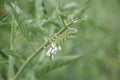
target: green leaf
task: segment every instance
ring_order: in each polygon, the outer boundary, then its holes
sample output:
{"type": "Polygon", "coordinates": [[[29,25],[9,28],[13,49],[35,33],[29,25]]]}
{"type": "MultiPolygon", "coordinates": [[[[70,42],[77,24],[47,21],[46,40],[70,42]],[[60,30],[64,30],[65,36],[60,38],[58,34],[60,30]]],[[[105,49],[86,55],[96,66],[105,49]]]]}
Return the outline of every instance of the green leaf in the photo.
{"type": "Polygon", "coordinates": [[[22,61],[20,62],[24,62],[24,61],[21,56],[17,53],[11,50],[4,49],[0,50],[3,51],[1,52],[5,54],[3,55],[11,56],[18,60],[22,61]]]}
{"type": "Polygon", "coordinates": [[[79,59],[81,56],[66,56],[64,57],[58,57],[52,60],[48,59],[42,62],[38,65],[34,67],[35,76],[38,78],[40,78],[47,74],[49,72],[57,68],[64,66],[73,62],[79,59]]]}

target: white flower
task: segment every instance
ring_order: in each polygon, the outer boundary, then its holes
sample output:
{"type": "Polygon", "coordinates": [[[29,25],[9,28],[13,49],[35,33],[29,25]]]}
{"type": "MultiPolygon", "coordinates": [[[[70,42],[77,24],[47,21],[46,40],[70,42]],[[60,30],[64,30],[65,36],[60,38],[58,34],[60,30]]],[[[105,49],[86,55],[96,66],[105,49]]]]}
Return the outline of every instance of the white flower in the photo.
{"type": "Polygon", "coordinates": [[[51,45],[53,49],[55,46],[55,44],[53,43],[51,45]]]}
{"type": "Polygon", "coordinates": [[[58,46],[58,50],[61,50],[61,46],[58,46]]]}
{"type": "Polygon", "coordinates": [[[46,56],[50,56],[51,54],[52,48],[51,48],[47,51],[46,56]]]}
{"type": "Polygon", "coordinates": [[[55,54],[56,53],[55,49],[52,49],[51,52],[51,54],[55,54]]]}
{"type": "Polygon", "coordinates": [[[57,48],[56,46],[54,49],[54,50],[56,53],[58,49],[57,48]]]}
{"type": "Polygon", "coordinates": [[[47,51],[46,56],[51,57],[49,58],[53,59],[55,55],[57,52],[57,51],[61,50],[61,46],[56,46],[53,42],[51,45],[51,48],[47,51]]]}

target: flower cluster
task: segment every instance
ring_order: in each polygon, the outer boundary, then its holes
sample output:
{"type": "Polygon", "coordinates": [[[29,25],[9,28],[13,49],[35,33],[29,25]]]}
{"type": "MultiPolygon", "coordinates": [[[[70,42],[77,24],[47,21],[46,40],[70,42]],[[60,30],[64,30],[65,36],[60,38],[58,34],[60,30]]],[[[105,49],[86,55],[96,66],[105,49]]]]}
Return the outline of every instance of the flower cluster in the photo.
{"type": "Polygon", "coordinates": [[[61,50],[61,46],[56,46],[53,42],[51,45],[51,48],[47,51],[46,56],[51,57],[49,58],[53,59],[56,53],[56,52],[61,50]]]}

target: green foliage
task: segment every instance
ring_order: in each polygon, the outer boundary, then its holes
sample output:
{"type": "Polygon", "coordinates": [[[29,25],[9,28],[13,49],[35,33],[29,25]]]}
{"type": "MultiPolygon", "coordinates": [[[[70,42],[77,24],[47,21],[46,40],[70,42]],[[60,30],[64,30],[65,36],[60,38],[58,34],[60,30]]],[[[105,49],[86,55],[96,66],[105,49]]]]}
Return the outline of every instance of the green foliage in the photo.
{"type": "Polygon", "coordinates": [[[36,78],[38,79],[44,76],[49,72],[57,68],[64,66],[73,62],[79,59],[80,58],[82,57],[80,56],[66,56],[62,57],[58,57],[53,60],[48,59],[44,60],[34,67],[35,73],[36,78]]]}
{"type": "Polygon", "coordinates": [[[120,14],[119,7],[120,2],[117,0],[0,0],[0,80],[42,80],[44,77],[44,80],[120,80],[120,67],[119,69],[120,61],[120,36],[119,38],[120,30],[120,22],[119,24],[120,18],[119,19],[120,14]],[[51,48],[50,56],[44,56],[51,48]],[[82,59],[81,57],[82,54],[90,54],[82,59]],[[60,52],[58,47],[59,45],[62,49],[60,52]],[[69,64],[71,65],[65,67],[61,67],[69,64]],[[51,55],[56,56],[52,58],[51,55]],[[56,49],[57,47],[57,51],[55,51],[56,49]],[[80,60],[77,59],[81,58],[80,60]],[[53,45],[51,45],[54,44],[54,48],[53,45]]]}
{"type": "Polygon", "coordinates": [[[20,62],[24,62],[24,61],[21,56],[17,53],[11,50],[7,50],[3,49],[1,51],[0,50],[1,54],[4,58],[8,58],[8,56],[12,56],[13,57],[17,60],[22,61],[20,62]]]}
{"type": "MultiPolygon", "coordinates": [[[[10,80],[14,80],[21,79],[22,72],[24,74],[26,74],[26,72],[24,72],[25,68],[29,69],[27,67],[35,57],[39,56],[39,53],[44,54],[46,54],[41,52],[45,49],[47,49],[46,50],[51,47],[50,45],[55,42],[55,46],[59,46],[60,51],[61,50],[60,47],[61,44],[72,36],[76,34],[78,28],[72,27],[75,23],[83,23],[84,19],[84,18],[72,18],[76,15],[72,16],[67,16],[63,17],[64,13],[66,16],[66,13],[70,13],[69,10],[66,12],[62,12],[59,7],[64,10],[65,7],[60,6],[54,4],[57,3],[58,5],[58,2],[45,0],[46,1],[40,0],[31,1],[36,4],[33,4],[29,1],[27,1],[23,4],[20,4],[24,2],[20,1],[11,1],[5,0],[3,5],[5,13],[3,14],[2,12],[1,16],[2,15],[0,19],[0,25],[10,24],[9,25],[11,26],[9,28],[11,29],[10,33],[10,49],[1,49],[1,56],[4,57],[0,59],[2,63],[7,62],[3,59],[8,60],[7,64],[9,65],[8,70],[8,79],[10,80]],[[22,5],[26,5],[27,4],[26,2],[27,2],[33,5],[27,5],[36,9],[33,9],[34,12],[30,14],[28,13],[27,13],[29,9],[25,8],[27,9],[22,8],[22,5]],[[19,61],[22,61],[22,63],[19,63],[19,61]],[[49,5],[47,4],[50,3],[49,5]],[[29,49],[31,48],[32,50],[29,49]]],[[[56,68],[66,65],[75,61],[80,57],[78,56],[70,56],[72,57],[67,56],[65,57],[58,58],[51,60],[46,60],[41,63],[39,68],[34,68],[36,69],[40,69],[39,73],[43,75],[56,68]]],[[[53,55],[54,52],[54,56],[55,55],[57,51],[54,51],[52,49],[52,53],[49,54],[53,55]]],[[[72,8],[73,6],[73,10],[76,8],[78,8],[73,5],[67,5],[71,7],[72,8]]],[[[39,62],[39,60],[34,63],[34,64],[39,62]]],[[[37,73],[35,69],[35,76],[36,74],[37,73]]],[[[43,59],[40,59],[40,63],[41,61],[43,59]]],[[[40,78],[43,76],[39,77],[40,78]]]]}

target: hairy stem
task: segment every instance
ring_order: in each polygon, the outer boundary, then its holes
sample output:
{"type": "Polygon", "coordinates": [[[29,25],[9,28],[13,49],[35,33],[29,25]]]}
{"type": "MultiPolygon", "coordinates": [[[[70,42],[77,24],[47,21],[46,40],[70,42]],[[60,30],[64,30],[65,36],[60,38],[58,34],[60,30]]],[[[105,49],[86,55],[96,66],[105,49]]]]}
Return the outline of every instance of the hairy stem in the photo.
{"type": "MultiPolygon", "coordinates": [[[[9,68],[8,79],[11,80],[13,79],[14,73],[14,63],[13,65],[14,61],[14,60],[12,56],[9,56],[9,68]]],[[[14,51],[14,21],[12,22],[11,33],[11,40],[10,41],[11,45],[10,49],[14,51]]]]}
{"type": "MultiPolygon", "coordinates": [[[[14,80],[17,80],[20,75],[24,69],[36,56],[43,50],[45,46],[49,45],[51,40],[49,40],[43,44],[38,50],[29,57],[28,58],[25,62],[21,67],[14,78],[14,80]]],[[[62,31],[66,29],[62,29],[59,33],[58,31],[59,35],[61,32],[64,32],[62,31]]]]}
{"type": "Polygon", "coordinates": [[[22,72],[31,61],[41,52],[44,48],[45,47],[49,45],[52,39],[66,31],[68,28],[70,26],[75,23],[79,22],[79,20],[75,20],[67,24],[64,23],[62,24],[65,24],[65,27],[61,29],[58,33],[55,34],[57,35],[55,35],[50,39],[46,42],[36,51],[29,57],[28,58],[23,64],[19,70],[18,71],[13,80],[17,80],[20,75],[22,72]]]}
{"type": "MultiPolygon", "coordinates": [[[[35,52],[29,57],[28,58],[25,62],[21,67],[17,73],[14,78],[14,80],[17,80],[20,75],[25,68],[37,55],[43,50],[45,46],[49,45],[52,38],[46,42],[35,52]]],[[[56,36],[57,36],[64,32],[68,27],[65,27],[59,31],[53,38],[56,36]]],[[[73,22],[69,24],[66,26],[70,26],[73,22]]]]}
{"type": "MultiPolygon", "coordinates": [[[[62,29],[54,36],[49,40],[46,42],[37,50],[29,57],[28,58],[22,65],[14,77],[13,80],[18,80],[19,77],[23,71],[32,60],[43,50],[45,46],[48,46],[53,38],[61,34],[68,29],[69,26],[79,21],[77,20],[75,21],[73,21],[68,24],[67,23],[63,29],[62,29]]],[[[15,12],[14,8],[11,4],[9,5],[13,8],[13,12],[15,12]]],[[[12,66],[11,67],[14,65],[12,63],[12,66]]],[[[10,2],[8,0],[6,1],[10,2]]],[[[63,24],[65,24],[64,21],[63,24]]],[[[13,39],[15,37],[11,38],[13,39]]],[[[10,70],[11,73],[11,68],[10,70]]],[[[17,20],[16,19],[16,21],[17,21],[17,20]]],[[[14,40],[12,40],[12,41],[13,41],[14,40]]],[[[10,61],[11,61],[11,60],[10,59],[10,61]]],[[[13,60],[12,59],[12,61],[13,61],[13,60]]],[[[12,71],[13,71],[13,70],[12,69],[12,71]]]]}

